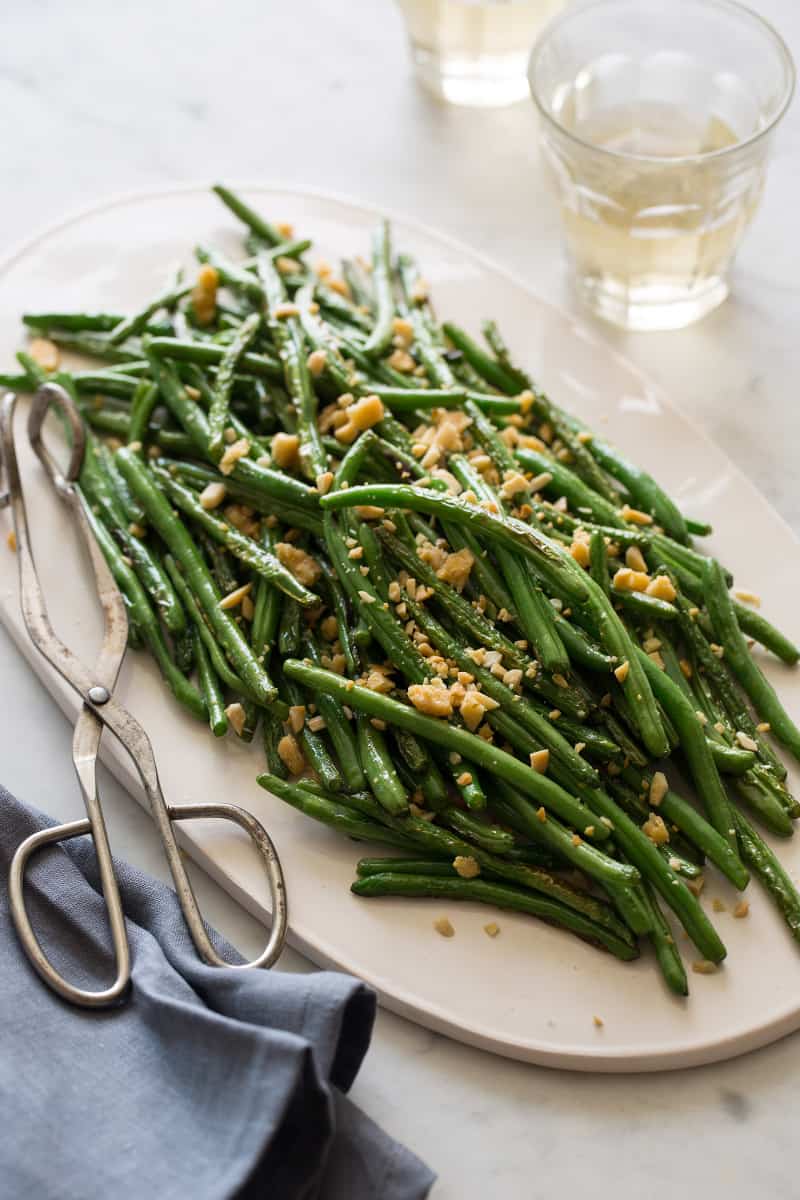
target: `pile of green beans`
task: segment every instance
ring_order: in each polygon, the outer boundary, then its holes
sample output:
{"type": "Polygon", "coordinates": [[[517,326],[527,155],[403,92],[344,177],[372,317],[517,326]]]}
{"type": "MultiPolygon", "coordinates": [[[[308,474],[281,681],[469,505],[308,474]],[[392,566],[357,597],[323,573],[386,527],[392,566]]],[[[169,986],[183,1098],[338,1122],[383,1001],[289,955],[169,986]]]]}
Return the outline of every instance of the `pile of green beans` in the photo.
{"type": "Polygon", "coordinates": [[[515,361],[494,321],[484,323],[482,342],[453,322],[439,323],[414,260],[395,251],[388,221],[373,231],[369,263],[309,264],[309,243],[219,185],[214,193],[246,230],[241,263],[200,246],[195,271],[172,277],[136,312],[26,313],[22,320],[34,339],[2,384],[30,391],[49,375],[69,390],[87,425],[80,491],[94,531],[127,605],[131,646],[148,648],[177,702],[216,737],[258,738],[265,766],[257,781],[282,802],[354,840],[389,847],[392,857],[360,859],[354,895],[461,900],[538,917],[628,962],[649,942],[667,988],[687,995],[687,974],[674,933],[682,925],[703,971],[726,958],[725,944],[698,897],[703,871],[717,871],[741,892],[755,875],[800,942],[800,896],[757,826],[786,839],[800,811],[771,738],[800,760],[800,733],[763,672],[749,638],[789,666],[800,654],[788,637],[731,594],[732,575],[692,541],[712,531],[681,512],[655,480],[548,398],[515,361]],[[673,760],[694,787],[689,799],[664,771],[673,760]],[[52,366],[58,353],[85,356],[70,369],[52,366]]]}

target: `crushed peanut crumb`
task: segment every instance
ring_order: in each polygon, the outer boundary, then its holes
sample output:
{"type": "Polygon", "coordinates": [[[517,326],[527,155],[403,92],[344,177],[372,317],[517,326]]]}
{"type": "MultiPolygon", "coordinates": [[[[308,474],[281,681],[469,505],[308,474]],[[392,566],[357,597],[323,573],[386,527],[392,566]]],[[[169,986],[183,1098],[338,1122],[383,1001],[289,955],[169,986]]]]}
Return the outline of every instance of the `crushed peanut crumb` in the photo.
{"type": "Polygon", "coordinates": [[[291,731],[296,734],[302,731],[305,723],[306,713],[306,709],[305,705],[293,705],[289,707],[288,721],[291,731]]]}
{"type": "Polygon", "coordinates": [[[640,525],[649,525],[653,523],[653,519],[651,515],[642,511],[631,507],[626,503],[621,507],[620,514],[625,521],[640,525]]]}
{"type": "Polygon", "coordinates": [[[286,541],[275,544],[275,552],[279,560],[302,585],[312,588],[319,578],[322,572],[320,565],[309,553],[286,541]]]}
{"type": "Polygon", "coordinates": [[[496,938],[500,931],[499,925],[495,922],[488,922],[483,928],[485,933],[491,938],[496,938]]]}
{"type": "Polygon", "coordinates": [[[677,595],[676,590],[668,576],[660,575],[653,578],[644,589],[646,594],[665,601],[670,602],[674,601],[677,595]]]}
{"type": "Polygon", "coordinates": [[[708,960],[701,960],[692,962],[692,969],[694,973],[708,975],[716,973],[717,969],[716,964],[708,960]]]}
{"type": "Polygon", "coordinates": [[[733,914],[734,918],[741,919],[746,918],[749,914],[750,909],[748,901],[741,899],[736,905],[733,910],[733,914]]]}
{"type": "Polygon", "coordinates": [[[227,475],[231,474],[240,459],[246,457],[250,451],[250,441],[245,438],[241,438],[227,446],[218,465],[222,474],[227,475]]]}
{"type": "Polygon", "coordinates": [[[42,337],[34,337],[27,346],[29,356],[45,371],[49,373],[56,371],[60,363],[60,352],[58,346],[49,339],[42,337]]]}
{"type": "Polygon", "coordinates": [[[433,924],[434,929],[443,937],[450,938],[454,937],[455,930],[450,920],[446,917],[439,917],[433,924]]]}
{"type": "Polygon", "coordinates": [[[549,765],[550,753],[549,749],[543,748],[530,754],[530,764],[533,770],[539,773],[546,773],[549,765]]]}
{"type": "Polygon", "coordinates": [[[649,802],[651,806],[658,807],[661,803],[669,788],[668,781],[663,772],[657,771],[654,774],[650,784],[649,793],[649,802]]]}
{"type": "Polygon", "coordinates": [[[246,718],[246,714],[242,704],[237,701],[228,705],[224,711],[230,723],[239,737],[241,737],[245,726],[246,718]]]}
{"type": "Polygon", "coordinates": [[[630,667],[629,666],[629,662],[626,660],[621,663],[614,671],[615,677],[620,684],[624,683],[628,676],[630,667]]]}
{"type": "Polygon", "coordinates": [[[457,855],[454,859],[452,864],[455,871],[461,878],[470,879],[477,877],[480,873],[480,865],[474,857],[457,855]]]}
{"type": "Polygon", "coordinates": [[[199,500],[202,508],[208,511],[217,507],[225,500],[227,493],[225,484],[221,482],[210,482],[199,495],[199,500]]]}
{"type": "Polygon", "coordinates": [[[300,441],[298,435],[279,432],[272,437],[271,444],[271,456],[281,469],[290,469],[296,466],[299,460],[300,441]]]}
{"type": "Polygon", "coordinates": [[[305,768],[305,760],[295,737],[291,734],[286,734],[278,741],[277,752],[280,758],[292,775],[301,775],[305,768]]]}
{"type": "Polygon", "coordinates": [[[233,590],[225,596],[219,602],[219,607],[224,610],[229,610],[238,607],[244,598],[248,595],[252,588],[252,582],[249,582],[233,590]]]}
{"type": "Polygon", "coordinates": [[[8,548],[12,553],[16,553],[17,549],[17,539],[15,530],[11,529],[9,532],[6,539],[6,543],[8,548]]]}

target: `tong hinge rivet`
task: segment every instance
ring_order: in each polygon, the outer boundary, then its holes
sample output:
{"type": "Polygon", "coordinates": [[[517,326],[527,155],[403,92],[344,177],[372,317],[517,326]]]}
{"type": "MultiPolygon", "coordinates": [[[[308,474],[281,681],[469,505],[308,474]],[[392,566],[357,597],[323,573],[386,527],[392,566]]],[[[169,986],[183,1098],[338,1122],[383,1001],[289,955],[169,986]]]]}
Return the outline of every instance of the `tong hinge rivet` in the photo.
{"type": "Polygon", "coordinates": [[[101,685],[94,685],[88,689],[87,695],[89,700],[95,705],[102,705],[108,702],[110,698],[110,694],[107,688],[101,685]]]}

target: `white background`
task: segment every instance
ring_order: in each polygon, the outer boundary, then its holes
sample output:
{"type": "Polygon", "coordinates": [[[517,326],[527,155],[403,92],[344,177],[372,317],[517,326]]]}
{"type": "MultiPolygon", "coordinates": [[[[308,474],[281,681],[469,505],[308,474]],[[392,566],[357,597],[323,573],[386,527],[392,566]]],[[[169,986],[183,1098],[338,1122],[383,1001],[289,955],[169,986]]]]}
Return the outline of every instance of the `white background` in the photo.
{"type": "MultiPolygon", "coordinates": [[[[559,249],[558,224],[541,176],[533,113],[527,102],[493,114],[443,108],[417,89],[410,74],[399,17],[388,0],[209,3],[205,0],[108,5],[92,0],[6,0],[0,12],[0,254],[64,213],[126,189],[205,179],[278,181],[324,187],[398,210],[462,238],[509,266],[558,303],[574,309],[559,249]]],[[[380,1012],[375,1039],[352,1094],[358,1103],[440,1172],[434,1200],[491,1196],[520,1200],[612,1190],[618,1200],[672,1198],[680,1188],[709,1197],[769,1196],[773,1200],[795,1199],[795,1071],[800,1065],[798,1036],[729,1064],[661,1076],[595,1077],[553,1072],[489,1057],[380,1012]]],[[[677,334],[625,336],[607,328],[603,335],[657,379],[748,473],[800,532],[798,380],[800,376],[797,213],[800,206],[800,108],[792,111],[781,130],[764,203],[738,260],[732,300],[696,328],[677,334]]],[[[69,771],[70,729],[0,630],[0,779],[10,790],[62,819],[80,816],[79,799],[69,771]]],[[[104,772],[105,805],[115,851],[158,876],[166,875],[147,817],[104,772]]],[[[197,888],[207,916],[247,953],[260,946],[261,930],[217,888],[200,877],[197,888]]],[[[800,56],[800,12],[792,0],[761,0],[753,5],[776,24],[800,56]]],[[[297,971],[311,968],[289,951],[282,964],[297,971]]],[[[0,546],[0,571],[13,568],[0,546]]]]}

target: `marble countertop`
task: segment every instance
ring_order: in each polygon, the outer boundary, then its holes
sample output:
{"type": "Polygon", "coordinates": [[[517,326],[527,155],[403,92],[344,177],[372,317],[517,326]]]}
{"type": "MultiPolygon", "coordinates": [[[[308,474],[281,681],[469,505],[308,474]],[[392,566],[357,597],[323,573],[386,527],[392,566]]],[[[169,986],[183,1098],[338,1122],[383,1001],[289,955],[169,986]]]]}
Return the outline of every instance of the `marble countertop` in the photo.
{"type": "MultiPolygon", "coordinates": [[[[540,169],[533,112],[527,103],[492,114],[444,108],[419,90],[411,77],[399,17],[390,0],[297,0],[289,5],[242,0],[226,9],[210,0],[142,0],[135,5],[29,3],[7,0],[0,15],[0,109],[6,114],[0,175],[0,254],[47,223],[106,194],[155,185],[214,179],[278,181],[325,187],[409,214],[477,246],[566,308],[575,309],[560,252],[558,224],[540,169]]],[[[370,1115],[423,1156],[439,1174],[433,1200],[495,1196],[518,1200],[597,1191],[599,1180],[612,1181],[616,1200],[664,1200],[682,1190],[729,1199],[763,1194],[778,1200],[795,1198],[795,1066],[800,1070],[800,1036],[727,1064],[670,1074],[612,1077],[575,1075],[523,1065],[477,1052],[381,1011],[373,1045],[352,1094],[370,1115]]],[[[800,408],[796,399],[800,365],[800,298],[795,221],[800,204],[800,106],[794,106],[779,135],[764,202],[738,259],[732,299],[700,325],[677,334],[626,335],[602,326],[603,337],[647,371],[748,473],[800,533],[800,408]]],[[[64,820],[81,815],[78,794],[67,773],[71,730],[0,629],[0,676],[4,718],[0,726],[0,779],[10,790],[64,820]]],[[[162,878],[166,875],[147,817],[103,771],[106,810],[115,851],[162,878]]],[[[205,914],[247,953],[261,945],[258,926],[204,876],[198,887],[205,914]]],[[[776,25],[800,57],[800,11],[792,0],[751,0],[776,25]]],[[[282,961],[291,970],[311,970],[311,965],[289,950],[282,961]]]]}

